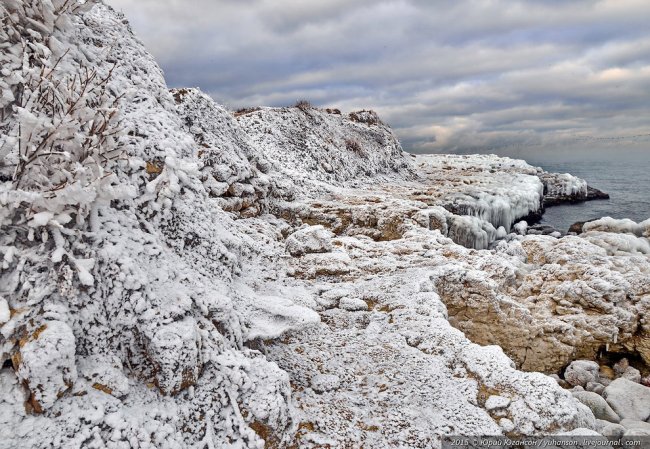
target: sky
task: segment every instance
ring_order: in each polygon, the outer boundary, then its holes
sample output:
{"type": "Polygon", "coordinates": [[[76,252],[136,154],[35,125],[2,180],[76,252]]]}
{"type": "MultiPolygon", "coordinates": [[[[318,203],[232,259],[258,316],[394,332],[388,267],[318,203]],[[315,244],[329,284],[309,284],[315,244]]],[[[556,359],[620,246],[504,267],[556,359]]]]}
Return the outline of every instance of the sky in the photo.
{"type": "Polygon", "coordinates": [[[406,150],[418,153],[441,152],[490,152],[514,156],[576,152],[616,154],[628,149],[650,159],[650,0],[639,0],[275,0],[107,0],[110,5],[126,14],[139,38],[156,57],[171,87],[198,87],[229,108],[256,106],[288,106],[303,98],[320,107],[337,107],[344,111],[373,108],[395,130],[406,150]]]}

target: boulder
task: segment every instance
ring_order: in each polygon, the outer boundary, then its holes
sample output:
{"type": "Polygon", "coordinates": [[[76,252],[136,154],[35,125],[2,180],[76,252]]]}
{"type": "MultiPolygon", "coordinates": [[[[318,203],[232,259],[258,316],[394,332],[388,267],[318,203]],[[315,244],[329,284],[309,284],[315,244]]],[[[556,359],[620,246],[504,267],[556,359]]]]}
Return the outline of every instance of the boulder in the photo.
{"type": "Polygon", "coordinates": [[[620,378],[613,381],[610,385],[605,388],[603,395],[607,402],[621,419],[630,419],[642,421],[646,421],[650,416],[650,388],[623,378],[620,378]]]}
{"type": "Polygon", "coordinates": [[[597,419],[596,422],[596,430],[602,435],[609,438],[619,439],[626,431],[625,427],[620,424],[610,422],[605,420],[597,419]]]}
{"type": "Polygon", "coordinates": [[[199,376],[202,366],[200,348],[200,336],[194,319],[189,317],[182,320],[159,326],[154,332],[147,345],[147,356],[154,366],[155,376],[155,384],[164,395],[174,395],[195,383],[199,376]]]}
{"type": "Polygon", "coordinates": [[[286,242],[286,249],[292,256],[297,257],[311,253],[326,253],[332,251],[332,246],[331,239],[335,236],[332,232],[326,229],[321,225],[311,226],[299,230],[289,236],[286,242]]]}
{"type": "Polygon", "coordinates": [[[511,420],[507,418],[503,418],[499,420],[499,425],[503,430],[505,432],[512,432],[515,428],[516,427],[512,420],[511,420]]]}
{"type": "Polygon", "coordinates": [[[319,374],[312,377],[311,382],[311,386],[314,391],[318,393],[322,393],[338,389],[340,385],[340,379],[337,375],[323,374],[319,374]]]}
{"type": "Polygon", "coordinates": [[[120,359],[114,356],[96,355],[82,358],[79,362],[79,372],[91,385],[95,389],[119,398],[128,394],[130,387],[128,378],[124,374],[122,363],[120,359]]]}
{"type": "Polygon", "coordinates": [[[617,376],[622,376],[630,367],[629,362],[627,358],[623,358],[618,361],[618,362],[614,364],[613,369],[617,376]]]}
{"type": "Polygon", "coordinates": [[[576,360],[569,365],[565,371],[564,376],[565,380],[571,385],[584,387],[588,382],[596,382],[598,378],[599,366],[596,362],[584,360],[576,360]]]}
{"type": "Polygon", "coordinates": [[[606,386],[602,384],[597,382],[588,382],[585,387],[587,391],[596,393],[600,395],[602,395],[603,392],[606,386]]]}
{"type": "Polygon", "coordinates": [[[596,418],[615,423],[619,423],[620,418],[609,405],[605,399],[596,393],[588,391],[577,391],[572,393],[575,398],[585,405],[590,408],[596,418]]]}
{"type": "Polygon", "coordinates": [[[339,304],[339,308],[350,311],[364,311],[368,310],[368,306],[366,302],[360,299],[356,298],[345,297],[340,299],[339,304]]]}
{"type": "Polygon", "coordinates": [[[66,323],[58,321],[47,321],[20,341],[20,349],[12,358],[14,366],[18,377],[30,392],[28,405],[34,413],[40,413],[52,407],[57,400],[68,390],[72,387],[77,378],[77,370],[75,364],[75,338],[71,329],[66,323]]]}
{"type": "Polygon", "coordinates": [[[650,436],[650,423],[642,421],[631,419],[623,419],[620,424],[628,431],[636,431],[642,433],[637,433],[634,435],[646,435],[650,436]]]}
{"type": "Polygon", "coordinates": [[[510,399],[503,396],[493,395],[486,400],[485,404],[485,408],[489,411],[506,408],[510,403],[510,399]]]}
{"type": "Polygon", "coordinates": [[[622,373],[620,377],[624,378],[636,383],[640,383],[642,378],[641,374],[639,370],[635,368],[630,366],[622,373]]]}
{"type": "Polygon", "coordinates": [[[11,316],[10,310],[7,302],[1,295],[0,297],[0,326],[1,326],[9,321],[11,316]]]}

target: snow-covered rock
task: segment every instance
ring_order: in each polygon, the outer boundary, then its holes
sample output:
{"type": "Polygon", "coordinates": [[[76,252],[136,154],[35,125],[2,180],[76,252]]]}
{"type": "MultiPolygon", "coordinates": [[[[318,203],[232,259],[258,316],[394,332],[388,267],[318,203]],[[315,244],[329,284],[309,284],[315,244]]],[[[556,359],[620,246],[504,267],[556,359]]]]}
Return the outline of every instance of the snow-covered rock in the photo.
{"type": "MultiPolygon", "coordinates": [[[[471,340],[485,344],[498,344],[525,369],[556,372],[576,358],[594,359],[601,347],[614,351],[638,353],[646,362],[650,360],[649,342],[650,336],[645,318],[649,306],[644,287],[650,280],[650,267],[647,257],[628,252],[611,257],[601,243],[585,237],[568,236],[558,239],[552,237],[527,235],[516,240],[526,253],[524,259],[495,257],[492,253],[470,254],[455,248],[448,253],[453,254],[453,262],[441,267],[432,280],[449,310],[451,322],[466,333],[471,340]]],[[[508,254],[500,245],[499,254],[508,254]]],[[[590,377],[585,382],[596,380],[590,377]]]]}
{"type": "Polygon", "coordinates": [[[311,226],[299,230],[289,236],[286,241],[286,247],[288,252],[293,256],[300,256],[311,253],[324,253],[332,251],[332,246],[331,239],[335,236],[332,232],[326,229],[321,225],[311,226]]]}
{"type": "Polygon", "coordinates": [[[145,350],[148,358],[153,365],[155,380],[156,384],[162,393],[173,395],[195,384],[202,368],[201,341],[196,321],[189,317],[182,320],[164,324],[155,329],[147,339],[145,345],[145,350]]]}
{"type": "Polygon", "coordinates": [[[11,316],[9,307],[7,302],[6,299],[0,296],[0,326],[1,326],[9,321],[11,316]]]}
{"type": "MultiPolygon", "coordinates": [[[[592,413],[548,377],[538,373],[520,373],[498,347],[481,347],[470,342],[458,331],[450,327],[441,300],[425,282],[427,270],[410,268],[391,275],[388,265],[385,270],[364,280],[330,281],[332,286],[340,286],[373,304],[368,310],[352,313],[336,308],[322,311],[322,323],[315,328],[289,335],[286,341],[267,347],[269,357],[288,371],[297,390],[295,397],[309,430],[297,432],[299,446],[312,447],[325,440],[336,446],[344,442],[372,447],[398,446],[407,440],[411,446],[435,447],[436,435],[451,430],[466,434],[477,432],[492,434],[541,434],[551,428],[567,430],[577,427],[593,427],[595,423],[592,413]],[[320,366],[336,374],[341,381],[335,394],[320,394],[311,390],[312,379],[322,373],[320,366]]],[[[390,261],[392,247],[399,247],[406,256],[408,245],[414,248],[435,244],[430,235],[412,233],[402,241],[379,242],[369,239],[356,242],[357,249],[351,248],[354,263],[361,266],[371,261],[381,264],[390,261]]],[[[347,237],[350,243],[358,239],[347,237]]]]}
{"type": "Polygon", "coordinates": [[[67,324],[59,321],[48,321],[43,323],[32,332],[21,339],[19,351],[14,354],[12,359],[17,376],[30,392],[28,403],[35,413],[41,413],[45,410],[52,408],[57,399],[72,387],[77,378],[77,369],[75,363],[75,339],[71,329],[67,324]]]}
{"type": "MultiPolygon", "coordinates": [[[[171,447],[238,445],[256,448],[267,434],[290,440],[292,417],[288,377],[259,353],[244,347],[249,306],[254,309],[258,328],[275,317],[258,306],[274,282],[244,291],[233,286],[234,279],[263,277],[267,267],[261,261],[259,241],[274,242],[268,236],[273,225],[261,222],[243,232],[222,207],[223,198],[215,194],[218,171],[234,170],[225,197],[247,201],[253,195],[262,208],[265,189],[261,158],[252,158],[237,140],[237,128],[228,130],[227,118],[220,137],[213,125],[189,129],[186,118],[193,113],[181,109],[168,89],[157,64],[132,33],[124,17],[100,2],[21,2],[3,2],[0,14],[3,23],[1,41],[13,50],[0,52],[2,90],[18,88],[12,82],[50,72],[55,81],[47,86],[69,86],[90,74],[107,81],[90,89],[82,107],[107,104],[106,114],[115,114],[115,135],[99,148],[105,158],[83,159],[72,165],[53,157],[47,166],[75,171],[54,188],[46,184],[59,178],[38,176],[39,165],[30,167],[21,183],[10,182],[18,160],[17,124],[26,125],[29,114],[13,114],[2,98],[0,179],[0,294],[12,308],[11,320],[2,326],[0,354],[12,357],[15,368],[2,368],[0,427],[12,429],[0,447],[103,446],[112,439],[119,445],[167,444],[171,447]],[[214,170],[198,155],[202,149],[211,152],[214,170]],[[25,414],[25,400],[33,412],[44,412],[39,415],[25,414]],[[98,358],[120,362],[98,363],[98,358]],[[178,396],[165,399],[160,392],[178,396]],[[256,268],[244,272],[244,264],[256,268]]],[[[62,145],[83,146],[75,138],[91,131],[92,123],[78,113],[60,133],[62,145]]],[[[203,111],[213,119],[224,113],[201,97],[203,111]]],[[[40,111],[35,102],[26,105],[33,117],[47,116],[50,107],[40,111]]],[[[34,94],[25,87],[25,99],[34,94]]],[[[32,125],[45,129],[41,120],[32,125]]]]}
{"type": "Polygon", "coordinates": [[[632,234],[638,237],[650,237],[650,219],[639,223],[633,221],[628,219],[614,219],[610,217],[604,217],[597,220],[586,222],[583,226],[583,232],[595,231],[611,233],[628,234],[632,234]]]}
{"type": "Polygon", "coordinates": [[[214,102],[211,98],[197,89],[174,89],[172,94],[177,104],[177,110],[183,122],[183,128],[192,135],[198,146],[197,155],[200,161],[201,179],[211,196],[219,197],[219,204],[225,210],[239,213],[247,217],[258,215],[268,209],[267,198],[271,191],[278,196],[286,195],[291,196],[292,192],[282,192],[268,175],[269,163],[254,147],[248,136],[230,112],[214,102]]]}
{"type": "Polygon", "coordinates": [[[586,181],[567,173],[561,174],[544,173],[540,177],[544,185],[545,204],[550,204],[559,203],[565,201],[574,201],[587,199],[588,187],[586,181]]]}
{"type": "Polygon", "coordinates": [[[564,373],[564,379],[571,385],[584,387],[591,382],[595,382],[598,378],[599,366],[596,362],[585,360],[576,360],[567,367],[564,373]]]}
{"type": "Polygon", "coordinates": [[[380,121],[361,119],[359,115],[345,116],[334,112],[311,107],[290,107],[286,108],[261,108],[237,116],[237,120],[254,144],[279,174],[291,180],[304,193],[318,189],[331,190],[330,186],[365,179],[396,179],[396,174],[409,177],[414,167],[410,158],[406,156],[392,130],[380,121]]]}
{"type": "Polygon", "coordinates": [[[368,310],[368,306],[366,302],[357,298],[345,297],[340,299],[339,304],[339,308],[350,311],[355,311],[368,310]]]}
{"type": "Polygon", "coordinates": [[[338,376],[329,374],[319,374],[312,377],[311,382],[311,388],[318,393],[322,393],[338,389],[340,385],[340,379],[338,376]]]}
{"type": "Polygon", "coordinates": [[[96,389],[112,395],[119,398],[128,394],[130,389],[128,377],[124,374],[124,368],[120,359],[114,356],[104,356],[98,354],[81,359],[78,364],[80,377],[82,376],[96,389]]]}
{"type": "Polygon", "coordinates": [[[491,411],[506,408],[510,403],[510,399],[506,397],[496,395],[492,395],[486,400],[485,405],[486,410],[491,411]]]}

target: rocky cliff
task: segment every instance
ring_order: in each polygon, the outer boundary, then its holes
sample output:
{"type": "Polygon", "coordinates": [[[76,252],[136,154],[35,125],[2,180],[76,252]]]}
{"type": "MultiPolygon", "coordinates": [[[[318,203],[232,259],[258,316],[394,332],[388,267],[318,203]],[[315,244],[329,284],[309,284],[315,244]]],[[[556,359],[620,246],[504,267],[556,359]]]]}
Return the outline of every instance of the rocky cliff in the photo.
{"type": "Polygon", "coordinates": [[[594,357],[601,348],[647,359],[647,234],[614,234],[605,222],[570,238],[530,236],[514,221],[543,207],[543,173],[521,161],[493,157],[411,156],[403,152],[392,131],[371,111],[343,113],[301,105],[230,112],[196,89],[168,90],[158,65],[133,35],[125,18],[101,2],[2,1],[0,200],[0,448],[81,447],[438,447],[441,435],[452,433],[529,435],[598,427],[592,411],[545,374],[523,370],[558,371],[577,356],[594,357]]]}

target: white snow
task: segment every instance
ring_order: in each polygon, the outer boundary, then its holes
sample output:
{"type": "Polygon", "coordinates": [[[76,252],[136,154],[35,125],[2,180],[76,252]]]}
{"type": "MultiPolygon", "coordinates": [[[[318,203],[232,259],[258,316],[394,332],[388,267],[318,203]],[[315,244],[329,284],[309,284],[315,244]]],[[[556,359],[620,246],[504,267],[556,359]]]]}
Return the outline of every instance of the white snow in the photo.
{"type": "Polygon", "coordinates": [[[10,310],[7,302],[6,299],[1,296],[0,297],[0,326],[8,322],[10,318],[10,310]]]}

